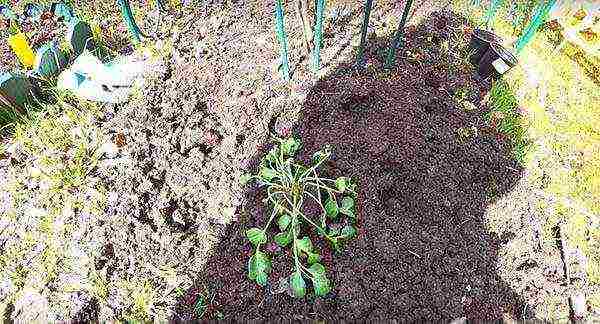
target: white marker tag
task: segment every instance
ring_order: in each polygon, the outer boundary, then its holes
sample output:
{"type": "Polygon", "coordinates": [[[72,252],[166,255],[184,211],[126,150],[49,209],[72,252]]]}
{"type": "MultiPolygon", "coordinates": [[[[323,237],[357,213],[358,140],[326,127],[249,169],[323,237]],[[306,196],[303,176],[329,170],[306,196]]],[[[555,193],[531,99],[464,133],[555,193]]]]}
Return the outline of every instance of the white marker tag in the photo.
{"type": "Polygon", "coordinates": [[[505,73],[505,72],[509,70],[509,66],[501,59],[503,58],[499,58],[494,61],[493,62],[492,64],[496,71],[501,75],[505,73]]]}

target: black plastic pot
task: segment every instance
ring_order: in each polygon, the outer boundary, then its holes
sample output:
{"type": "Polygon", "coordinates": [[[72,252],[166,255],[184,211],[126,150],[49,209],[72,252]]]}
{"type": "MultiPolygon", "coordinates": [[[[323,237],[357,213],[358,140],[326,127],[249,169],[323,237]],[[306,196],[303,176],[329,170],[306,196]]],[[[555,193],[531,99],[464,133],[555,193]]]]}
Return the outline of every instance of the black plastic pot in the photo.
{"type": "Polygon", "coordinates": [[[480,76],[485,79],[491,76],[493,79],[497,79],[517,65],[518,61],[515,55],[506,48],[499,44],[494,43],[489,46],[489,48],[480,60],[478,72],[480,76]]]}
{"type": "Polygon", "coordinates": [[[479,29],[475,29],[472,34],[470,42],[468,48],[469,54],[470,52],[469,60],[473,65],[478,66],[479,62],[483,56],[487,51],[491,43],[502,43],[502,39],[495,34],[489,31],[479,29]]]}

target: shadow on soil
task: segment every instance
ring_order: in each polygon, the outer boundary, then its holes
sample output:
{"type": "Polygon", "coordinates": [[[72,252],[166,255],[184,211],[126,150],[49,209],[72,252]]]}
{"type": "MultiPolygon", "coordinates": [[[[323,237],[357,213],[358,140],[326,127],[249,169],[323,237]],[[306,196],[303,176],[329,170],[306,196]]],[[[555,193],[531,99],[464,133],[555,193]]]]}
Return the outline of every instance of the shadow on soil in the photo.
{"type": "MultiPolygon", "coordinates": [[[[431,321],[464,318],[471,320],[495,320],[507,317],[519,319],[523,317],[524,302],[497,274],[498,250],[503,240],[489,233],[484,224],[485,211],[494,201],[513,188],[521,176],[521,166],[511,158],[508,146],[488,127],[484,117],[488,109],[482,101],[491,86],[476,81],[472,70],[455,56],[443,52],[444,40],[452,40],[467,22],[462,18],[446,13],[433,16],[415,28],[408,28],[406,48],[398,51],[397,68],[390,72],[382,71],[382,50],[388,44],[387,40],[371,40],[372,51],[367,54],[367,70],[357,71],[350,66],[341,66],[333,73],[318,82],[308,95],[303,108],[303,116],[293,132],[304,142],[301,156],[304,160],[327,143],[333,146],[332,162],[321,172],[329,177],[350,176],[359,182],[360,229],[358,238],[352,241],[340,255],[333,255],[332,262],[326,263],[334,288],[326,298],[293,299],[285,293],[276,294],[278,279],[289,275],[288,260],[283,253],[272,255],[274,268],[266,288],[255,285],[246,277],[246,265],[250,252],[249,242],[242,236],[245,229],[261,222],[260,194],[253,191],[248,194],[249,205],[238,222],[229,227],[214,255],[207,263],[206,276],[199,281],[214,298],[208,307],[201,309],[207,318],[288,320],[317,319],[394,319],[406,321],[431,321]]],[[[201,290],[193,290],[179,306],[178,320],[193,319],[194,295],[201,290]]],[[[462,39],[450,47],[465,48],[466,40],[462,39]]]]}

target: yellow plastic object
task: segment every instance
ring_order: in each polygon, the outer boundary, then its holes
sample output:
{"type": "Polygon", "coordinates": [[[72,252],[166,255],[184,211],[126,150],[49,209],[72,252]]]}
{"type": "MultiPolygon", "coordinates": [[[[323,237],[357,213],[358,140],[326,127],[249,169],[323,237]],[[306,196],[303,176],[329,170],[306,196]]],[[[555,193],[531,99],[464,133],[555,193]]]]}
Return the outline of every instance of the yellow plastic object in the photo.
{"type": "Polygon", "coordinates": [[[26,36],[21,32],[17,33],[8,37],[8,41],[9,45],[17,57],[24,67],[28,68],[32,68],[35,60],[35,55],[27,40],[26,36]]]}

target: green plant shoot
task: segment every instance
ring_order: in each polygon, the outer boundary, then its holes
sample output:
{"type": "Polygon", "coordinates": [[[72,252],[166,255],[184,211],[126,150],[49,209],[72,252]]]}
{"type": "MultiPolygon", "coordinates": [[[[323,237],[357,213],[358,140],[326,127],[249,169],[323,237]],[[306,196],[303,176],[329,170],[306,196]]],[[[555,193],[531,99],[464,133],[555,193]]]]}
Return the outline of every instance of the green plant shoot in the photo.
{"type": "Polygon", "coordinates": [[[320,263],[321,255],[305,231],[311,228],[336,250],[340,250],[342,243],[356,236],[357,232],[355,225],[357,219],[356,206],[356,185],[348,177],[340,177],[336,179],[330,179],[319,176],[320,167],[330,159],[331,151],[328,146],[314,154],[311,165],[307,167],[294,161],[294,157],[300,146],[300,142],[293,138],[277,139],[277,143],[262,160],[257,175],[246,175],[241,182],[256,180],[260,187],[265,188],[268,196],[266,200],[270,208],[270,214],[265,225],[248,229],[245,234],[254,247],[254,252],[248,263],[248,277],[260,285],[266,285],[272,262],[261,247],[271,240],[267,232],[272,226],[279,232],[271,239],[279,246],[291,249],[294,269],[289,278],[290,287],[295,297],[302,298],[307,294],[307,281],[312,284],[315,295],[320,296],[326,295],[332,288],[324,266],[320,263]],[[308,203],[318,209],[313,216],[306,211],[308,203]]]}

